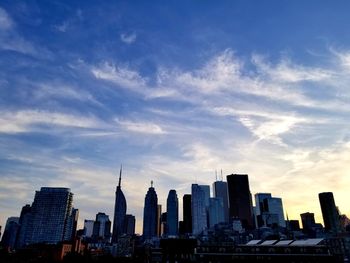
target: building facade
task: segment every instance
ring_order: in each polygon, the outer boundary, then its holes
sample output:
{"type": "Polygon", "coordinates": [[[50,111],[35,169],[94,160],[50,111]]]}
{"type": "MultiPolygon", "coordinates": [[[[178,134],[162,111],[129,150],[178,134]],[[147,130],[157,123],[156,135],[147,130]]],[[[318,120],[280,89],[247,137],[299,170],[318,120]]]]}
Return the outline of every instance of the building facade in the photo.
{"type": "Polygon", "coordinates": [[[153,180],[151,183],[151,187],[149,188],[147,193],[145,197],[144,209],[143,218],[143,237],[146,239],[150,239],[157,236],[157,228],[158,224],[157,220],[158,220],[157,216],[158,212],[158,200],[156,192],[154,187],[153,186],[153,180]]]}
{"type": "Polygon", "coordinates": [[[319,194],[319,200],[321,208],[324,224],[325,229],[326,231],[331,233],[336,234],[341,232],[340,220],[340,216],[334,201],[333,193],[331,192],[325,192],[319,194]]]}
{"type": "Polygon", "coordinates": [[[205,186],[196,184],[192,184],[191,191],[192,200],[191,200],[192,222],[192,232],[195,236],[201,233],[205,230],[207,229],[208,225],[207,215],[207,211],[209,204],[209,194],[208,190],[209,186],[205,186]]]}
{"type": "Polygon", "coordinates": [[[229,214],[228,195],[227,182],[221,181],[215,181],[213,184],[213,196],[217,198],[222,198],[223,204],[224,222],[229,222],[229,214]]]}
{"type": "Polygon", "coordinates": [[[167,235],[170,236],[177,236],[178,234],[178,208],[178,199],[176,191],[172,189],[171,191],[170,189],[167,199],[167,235]]]}

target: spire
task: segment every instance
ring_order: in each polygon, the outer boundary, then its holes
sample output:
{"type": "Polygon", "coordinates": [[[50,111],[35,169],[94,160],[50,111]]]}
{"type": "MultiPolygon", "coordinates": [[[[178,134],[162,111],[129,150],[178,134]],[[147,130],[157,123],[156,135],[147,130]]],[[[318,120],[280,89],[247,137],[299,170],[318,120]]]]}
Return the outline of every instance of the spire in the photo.
{"type": "Polygon", "coordinates": [[[223,177],[222,168],[221,171],[221,181],[223,181],[223,177]]]}
{"type": "Polygon", "coordinates": [[[153,188],[153,180],[151,180],[151,188],[153,188]]]}
{"type": "Polygon", "coordinates": [[[217,170],[215,170],[216,181],[218,181],[217,172],[217,170]]]}
{"type": "Polygon", "coordinates": [[[121,163],[120,171],[119,180],[118,187],[121,187],[121,181],[122,169],[122,165],[121,163]]]}

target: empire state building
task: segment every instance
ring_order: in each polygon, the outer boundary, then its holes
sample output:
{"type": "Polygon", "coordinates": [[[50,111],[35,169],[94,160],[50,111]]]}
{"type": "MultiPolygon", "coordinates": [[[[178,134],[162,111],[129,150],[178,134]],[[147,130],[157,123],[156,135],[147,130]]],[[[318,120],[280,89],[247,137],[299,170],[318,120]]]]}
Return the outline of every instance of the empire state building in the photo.
{"type": "Polygon", "coordinates": [[[113,243],[117,242],[119,236],[125,233],[125,222],[126,212],[127,206],[125,197],[121,189],[121,184],[122,166],[120,169],[119,182],[117,188],[116,187],[115,202],[114,217],[113,226],[112,241],[113,243]]]}

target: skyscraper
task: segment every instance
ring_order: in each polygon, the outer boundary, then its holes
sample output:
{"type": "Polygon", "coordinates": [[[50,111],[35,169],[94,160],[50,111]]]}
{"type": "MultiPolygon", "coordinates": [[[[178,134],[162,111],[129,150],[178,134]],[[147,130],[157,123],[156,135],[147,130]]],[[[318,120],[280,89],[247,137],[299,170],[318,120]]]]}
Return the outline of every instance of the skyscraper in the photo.
{"type": "Polygon", "coordinates": [[[255,201],[256,205],[255,209],[257,220],[257,226],[259,227],[266,226],[270,226],[277,225],[281,227],[285,227],[286,225],[284,215],[282,200],[281,198],[272,197],[271,193],[256,193],[255,196],[255,201]]]}
{"type": "Polygon", "coordinates": [[[27,239],[28,241],[28,236],[29,232],[27,232],[31,229],[30,225],[31,221],[31,207],[28,203],[27,205],[23,206],[21,212],[19,220],[19,226],[20,226],[16,242],[16,248],[22,248],[26,245],[25,243],[27,239]]]}
{"type": "Polygon", "coordinates": [[[9,217],[6,222],[4,233],[2,237],[1,244],[4,247],[12,250],[13,249],[15,248],[17,235],[19,230],[20,225],[19,224],[19,217],[9,217]]]}
{"type": "Polygon", "coordinates": [[[125,222],[124,222],[126,214],[127,207],[126,200],[123,193],[121,189],[121,184],[122,166],[120,169],[119,181],[116,189],[115,196],[115,202],[114,215],[113,228],[112,241],[113,243],[117,242],[119,236],[125,233],[125,222]]]}
{"type": "Polygon", "coordinates": [[[150,239],[157,236],[157,228],[158,222],[157,224],[158,217],[157,219],[158,205],[158,200],[157,195],[153,186],[153,180],[151,183],[151,187],[149,188],[147,193],[145,197],[144,211],[143,215],[143,237],[146,239],[150,239]]]}
{"type": "Polygon", "coordinates": [[[305,233],[309,233],[311,232],[313,227],[315,226],[316,222],[315,223],[314,213],[311,213],[308,212],[300,214],[302,223],[303,231],[305,233]]]}
{"type": "Polygon", "coordinates": [[[85,219],[84,222],[84,236],[88,238],[92,237],[93,233],[94,222],[96,221],[92,220],[89,220],[85,219]]]}
{"type": "Polygon", "coordinates": [[[322,212],[322,214],[324,222],[325,230],[334,234],[341,232],[340,220],[339,213],[335,204],[334,198],[332,192],[326,192],[322,193],[319,193],[319,199],[322,212]]]}
{"type": "Polygon", "coordinates": [[[31,210],[31,223],[29,224],[28,235],[28,239],[24,241],[26,244],[43,243],[55,244],[64,240],[67,232],[67,223],[72,213],[72,207],[73,195],[69,188],[58,188],[42,187],[40,191],[36,191],[34,201],[31,210]]]}
{"type": "Polygon", "coordinates": [[[167,235],[171,236],[175,236],[178,235],[178,198],[175,190],[171,189],[169,192],[167,200],[167,235]]]}
{"type": "Polygon", "coordinates": [[[93,239],[96,241],[98,241],[106,243],[110,242],[111,232],[111,221],[109,220],[109,216],[104,213],[98,212],[100,213],[96,214],[96,220],[94,221],[93,230],[93,239]]]}
{"type": "Polygon", "coordinates": [[[205,187],[197,184],[192,184],[191,190],[192,198],[191,202],[192,218],[192,232],[194,235],[198,235],[208,227],[207,216],[207,209],[209,205],[209,198],[207,188],[210,186],[205,187]]]}
{"type": "Polygon", "coordinates": [[[183,217],[184,233],[192,233],[192,216],[191,199],[191,195],[189,194],[185,194],[183,197],[183,217]]]}
{"type": "Polygon", "coordinates": [[[233,218],[242,220],[242,226],[247,229],[252,229],[254,226],[252,211],[252,206],[251,195],[249,187],[248,174],[232,174],[227,176],[228,191],[229,203],[229,210],[231,219],[233,218]]]}
{"type": "Polygon", "coordinates": [[[215,198],[210,198],[209,211],[209,226],[212,227],[216,225],[225,221],[224,216],[223,201],[221,197],[213,197],[215,198]]]}
{"type": "Polygon", "coordinates": [[[131,215],[132,214],[127,214],[125,218],[125,224],[126,224],[125,226],[126,234],[130,235],[134,235],[135,233],[135,225],[136,223],[135,216],[131,215]]]}
{"type": "Polygon", "coordinates": [[[221,181],[215,181],[213,184],[213,193],[214,197],[218,198],[222,198],[223,202],[223,208],[224,218],[224,222],[229,222],[229,212],[228,199],[228,195],[227,182],[221,181]]]}
{"type": "Polygon", "coordinates": [[[161,220],[162,210],[162,205],[160,204],[158,204],[157,209],[157,235],[159,238],[162,234],[162,224],[161,220]]]}

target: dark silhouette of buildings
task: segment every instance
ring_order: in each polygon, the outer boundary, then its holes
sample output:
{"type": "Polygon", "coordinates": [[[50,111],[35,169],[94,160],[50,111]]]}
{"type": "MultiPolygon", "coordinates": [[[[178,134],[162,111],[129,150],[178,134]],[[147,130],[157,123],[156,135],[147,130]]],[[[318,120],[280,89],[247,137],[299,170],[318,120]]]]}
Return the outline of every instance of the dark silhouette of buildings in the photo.
{"type": "Polygon", "coordinates": [[[171,189],[173,190],[170,190],[167,199],[167,235],[170,236],[177,236],[178,234],[178,198],[175,190],[171,189]]]}
{"type": "Polygon", "coordinates": [[[185,194],[183,197],[183,232],[188,234],[191,233],[192,233],[192,218],[191,199],[191,195],[189,194],[185,194]]]}
{"type": "Polygon", "coordinates": [[[300,214],[302,223],[303,231],[305,233],[310,233],[314,227],[316,223],[315,221],[314,214],[315,213],[311,213],[308,212],[300,214]]]}
{"type": "Polygon", "coordinates": [[[31,206],[28,204],[22,207],[22,208],[19,220],[19,229],[16,242],[16,248],[23,248],[25,245],[26,240],[28,240],[29,239],[28,234],[29,234],[28,230],[30,229],[31,210],[31,206]]]}
{"type": "Polygon", "coordinates": [[[250,190],[249,186],[248,175],[246,174],[232,174],[227,176],[228,191],[229,203],[229,210],[231,219],[233,218],[242,220],[242,226],[246,229],[252,229],[254,226],[252,208],[252,203],[250,190]]]}
{"type": "Polygon", "coordinates": [[[7,220],[5,227],[4,233],[2,237],[1,244],[2,246],[11,250],[15,248],[16,243],[16,239],[19,229],[20,225],[19,224],[19,217],[9,217],[7,220]]]}
{"type": "Polygon", "coordinates": [[[341,232],[340,221],[340,216],[334,201],[333,193],[331,192],[325,192],[323,193],[319,193],[319,200],[323,217],[325,230],[334,234],[340,233],[341,232]]]}
{"type": "Polygon", "coordinates": [[[113,228],[112,241],[113,243],[117,242],[119,236],[125,233],[125,222],[124,222],[126,214],[127,206],[125,197],[121,189],[121,182],[122,168],[121,166],[120,170],[118,186],[117,186],[115,194],[115,204],[114,213],[113,228]]]}
{"type": "Polygon", "coordinates": [[[157,229],[158,223],[157,224],[158,217],[157,219],[158,209],[158,200],[157,195],[153,186],[153,180],[151,183],[151,187],[149,188],[145,198],[143,218],[143,237],[146,239],[150,239],[157,236],[157,229]]]}

